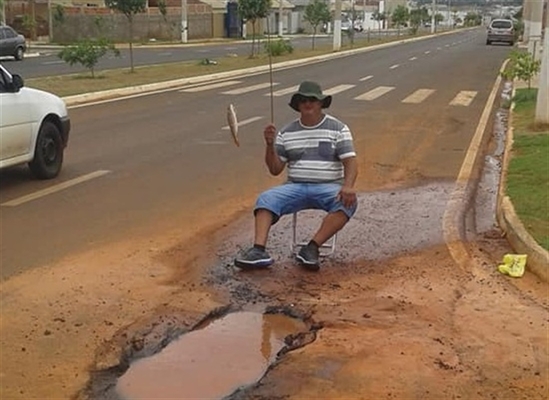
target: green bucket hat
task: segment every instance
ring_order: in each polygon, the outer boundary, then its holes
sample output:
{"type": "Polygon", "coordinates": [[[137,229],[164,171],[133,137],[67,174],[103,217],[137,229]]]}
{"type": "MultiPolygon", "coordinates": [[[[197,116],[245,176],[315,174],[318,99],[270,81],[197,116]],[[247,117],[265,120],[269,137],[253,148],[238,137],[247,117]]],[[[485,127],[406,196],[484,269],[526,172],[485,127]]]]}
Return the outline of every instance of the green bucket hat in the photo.
{"type": "Polygon", "coordinates": [[[322,102],[322,108],[327,108],[330,106],[332,99],[332,95],[323,95],[322,90],[319,84],[315,82],[309,81],[305,81],[300,84],[297,92],[292,95],[291,100],[289,104],[292,109],[299,112],[298,106],[300,97],[312,97],[322,102]]]}

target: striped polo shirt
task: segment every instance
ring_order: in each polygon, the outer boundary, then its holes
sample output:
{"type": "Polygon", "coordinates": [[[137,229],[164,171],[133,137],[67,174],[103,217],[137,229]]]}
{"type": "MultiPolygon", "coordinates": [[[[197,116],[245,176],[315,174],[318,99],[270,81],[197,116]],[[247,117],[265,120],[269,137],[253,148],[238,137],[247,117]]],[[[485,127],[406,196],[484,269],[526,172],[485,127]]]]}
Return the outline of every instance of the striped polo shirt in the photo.
{"type": "Polygon", "coordinates": [[[346,158],[356,156],[351,133],[347,125],[329,115],[325,115],[322,121],[317,126],[302,126],[300,119],[293,121],[278,132],[275,144],[277,153],[282,161],[287,162],[288,170],[288,180],[292,182],[306,182],[310,183],[331,182],[343,183],[344,171],[341,161],[346,158]]]}

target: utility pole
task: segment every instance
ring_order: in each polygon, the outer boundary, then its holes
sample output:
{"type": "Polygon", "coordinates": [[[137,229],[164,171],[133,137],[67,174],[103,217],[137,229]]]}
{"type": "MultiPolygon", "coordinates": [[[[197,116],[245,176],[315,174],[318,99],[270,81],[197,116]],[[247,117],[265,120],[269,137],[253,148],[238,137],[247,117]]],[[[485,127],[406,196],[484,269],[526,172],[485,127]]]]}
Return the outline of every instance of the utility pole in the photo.
{"type": "Polygon", "coordinates": [[[187,0],[181,0],[181,42],[183,43],[187,43],[188,41],[188,31],[187,10],[187,0]]]}
{"type": "Polygon", "coordinates": [[[543,10],[544,4],[544,0],[534,0],[531,5],[530,33],[529,38],[528,46],[528,50],[532,55],[535,60],[540,60],[540,53],[542,26],[543,10]]]}
{"type": "Polygon", "coordinates": [[[341,5],[342,0],[335,0],[334,26],[333,35],[333,51],[339,51],[341,48],[341,9],[342,3],[341,5]]]}
{"type": "Polygon", "coordinates": [[[435,16],[436,12],[436,0],[432,0],[431,23],[431,33],[435,33],[436,29],[435,30],[436,20],[435,16]]]}
{"type": "Polygon", "coordinates": [[[281,38],[283,35],[283,0],[277,0],[279,1],[278,22],[278,34],[281,38]]]}
{"type": "Polygon", "coordinates": [[[1,1],[1,5],[2,9],[1,10],[2,14],[1,16],[0,25],[6,25],[6,19],[5,15],[6,11],[5,4],[7,0],[0,0],[1,1]]]}
{"type": "Polygon", "coordinates": [[[541,64],[541,68],[539,74],[538,90],[535,114],[535,122],[540,123],[549,124],[549,8],[546,12],[545,29],[544,40],[541,64]]]}
{"type": "Polygon", "coordinates": [[[52,43],[53,41],[53,32],[52,7],[51,0],[48,0],[47,6],[48,8],[48,37],[49,43],[52,43]]]}
{"type": "Polygon", "coordinates": [[[530,36],[530,32],[531,10],[532,0],[523,0],[523,10],[522,10],[524,25],[523,39],[523,43],[528,44],[530,36]]]}

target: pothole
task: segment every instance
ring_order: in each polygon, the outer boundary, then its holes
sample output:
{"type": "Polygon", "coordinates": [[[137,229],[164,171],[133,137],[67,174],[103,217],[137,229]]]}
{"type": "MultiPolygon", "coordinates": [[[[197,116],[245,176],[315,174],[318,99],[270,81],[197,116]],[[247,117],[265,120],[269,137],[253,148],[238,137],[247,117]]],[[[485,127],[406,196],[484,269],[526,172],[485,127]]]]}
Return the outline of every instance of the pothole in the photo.
{"type": "Polygon", "coordinates": [[[269,308],[265,313],[245,311],[233,312],[220,317],[207,320],[191,331],[176,338],[154,355],[131,361],[128,369],[114,380],[106,392],[102,392],[102,398],[131,400],[152,399],[184,399],[197,398],[220,399],[251,386],[260,380],[281,355],[292,349],[306,345],[314,340],[319,327],[312,326],[300,314],[284,308],[269,308]]]}

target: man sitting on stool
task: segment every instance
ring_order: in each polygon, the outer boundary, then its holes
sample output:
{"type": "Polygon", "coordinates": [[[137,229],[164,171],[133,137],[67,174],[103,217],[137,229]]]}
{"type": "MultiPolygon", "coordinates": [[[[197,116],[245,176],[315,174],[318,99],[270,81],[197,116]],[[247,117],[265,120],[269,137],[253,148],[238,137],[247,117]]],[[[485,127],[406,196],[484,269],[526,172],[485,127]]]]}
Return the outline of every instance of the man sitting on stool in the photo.
{"type": "Polygon", "coordinates": [[[328,213],[323,220],[319,229],[308,244],[301,248],[296,258],[307,270],[319,271],[319,248],[343,227],[356,211],[357,199],[354,187],[358,171],[352,136],[348,126],[332,116],[323,113],[322,109],[330,106],[333,97],[323,94],[319,83],[306,81],[301,83],[297,92],[292,95],[289,106],[300,113],[300,117],[286,126],[277,134],[275,126],[271,124],[265,127],[264,134],[266,145],[265,162],[271,174],[279,175],[288,163],[288,182],[272,188],[260,194],[254,207],[255,223],[254,246],[239,253],[235,260],[235,266],[244,269],[258,269],[270,266],[274,261],[265,249],[270,228],[283,215],[290,214],[307,209],[321,209],[328,213]]]}

